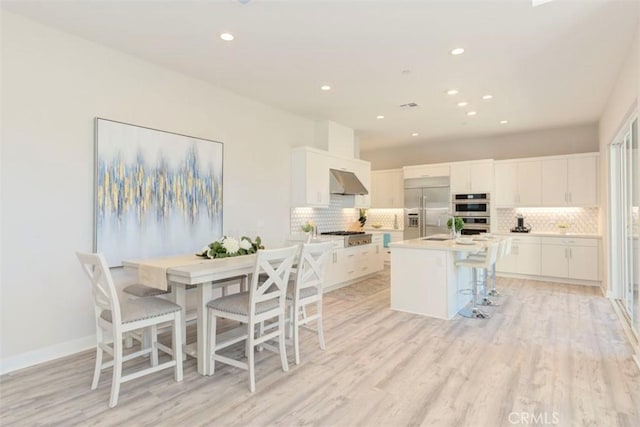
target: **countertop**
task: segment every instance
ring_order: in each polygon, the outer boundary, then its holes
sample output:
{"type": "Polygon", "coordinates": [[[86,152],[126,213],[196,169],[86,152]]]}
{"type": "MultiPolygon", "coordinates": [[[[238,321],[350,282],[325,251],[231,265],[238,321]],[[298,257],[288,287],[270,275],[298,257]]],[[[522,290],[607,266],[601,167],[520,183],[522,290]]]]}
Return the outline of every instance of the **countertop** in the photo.
{"type": "Polygon", "coordinates": [[[544,237],[549,237],[572,238],[593,238],[600,239],[603,237],[599,234],[579,233],[568,233],[546,232],[531,232],[527,233],[507,232],[497,232],[492,234],[501,235],[515,237],[523,236],[544,237]]]}
{"type": "MultiPolygon", "coordinates": [[[[388,246],[392,249],[395,248],[412,249],[435,250],[454,252],[477,252],[484,249],[487,243],[492,241],[491,240],[485,241],[478,241],[470,245],[457,243],[453,240],[446,240],[442,241],[418,239],[412,239],[392,243],[388,246]]],[[[446,234],[445,237],[449,237],[446,234]]]]}
{"type": "Polygon", "coordinates": [[[369,227],[365,227],[362,231],[369,232],[403,232],[403,228],[394,229],[396,228],[389,228],[383,227],[379,228],[369,227]]]}

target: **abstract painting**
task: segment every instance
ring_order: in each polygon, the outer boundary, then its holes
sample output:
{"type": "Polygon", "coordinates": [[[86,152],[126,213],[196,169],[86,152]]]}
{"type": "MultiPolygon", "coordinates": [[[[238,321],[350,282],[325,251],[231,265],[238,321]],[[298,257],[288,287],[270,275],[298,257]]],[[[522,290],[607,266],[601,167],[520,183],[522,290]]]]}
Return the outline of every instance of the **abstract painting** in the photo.
{"type": "Polygon", "coordinates": [[[198,252],[204,246],[222,235],[223,143],[133,125],[100,118],[95,119],[95,250],[104,254],[110,266],[121,266],[123,260],[144,258],[198,252]]]}

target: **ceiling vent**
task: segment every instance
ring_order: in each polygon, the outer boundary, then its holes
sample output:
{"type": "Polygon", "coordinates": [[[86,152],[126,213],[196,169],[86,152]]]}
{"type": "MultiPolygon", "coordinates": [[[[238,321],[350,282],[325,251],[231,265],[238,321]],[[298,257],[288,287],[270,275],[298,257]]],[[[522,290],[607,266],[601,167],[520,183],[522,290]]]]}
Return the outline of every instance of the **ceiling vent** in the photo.
{"type": "Polygon", "coordinates": [[[408,103],[400,105],[400,108],[405,109],[410,109],[418,107],[418,104],[414,102],[409,102],[411,103],[408,103]]]}

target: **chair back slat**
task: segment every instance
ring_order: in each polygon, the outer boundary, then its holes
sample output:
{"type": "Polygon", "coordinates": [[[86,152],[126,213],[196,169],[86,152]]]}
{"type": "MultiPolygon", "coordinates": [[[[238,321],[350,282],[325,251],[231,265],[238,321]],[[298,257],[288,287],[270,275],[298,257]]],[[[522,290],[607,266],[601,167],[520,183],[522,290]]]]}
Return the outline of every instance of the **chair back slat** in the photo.
{"type": "Polygon", "coordinates": [[[296,298],[299,298],[300,291],[306,288],[314,287],[318,288],[318,294],[322,294],[322,289],[325,273],[327,268],[332,247],[332,242],[326,242],[322,243],[314,243],[304,244],[301,251],[297,267],[295,283],[296,289],[296,298]]]}
{"type": "Polygon", "coordinates": [[[104,310],[110,310],[112,314],[112,322],[119,324],[121,320],[121,313],[116,289],[106,261],[102,254],[86,253],[76,252],[77,256],[81,264],[91,283],[96,317],[99,317],[104,310]]]}
{"type": "Polygon", "coordinates": [[[287,287],[292,266],[298,251],[298,245],[284,248],[261,250],[257,251],[256,263],[249,290],[250,310],[252,317],[255,313],[255,307],[257,303],[278,299],[278,304],[283,311],[284,309],[287,287]],[[265,281],[261,283],[259,279],[261,273],[267,277],[265,281]]]}

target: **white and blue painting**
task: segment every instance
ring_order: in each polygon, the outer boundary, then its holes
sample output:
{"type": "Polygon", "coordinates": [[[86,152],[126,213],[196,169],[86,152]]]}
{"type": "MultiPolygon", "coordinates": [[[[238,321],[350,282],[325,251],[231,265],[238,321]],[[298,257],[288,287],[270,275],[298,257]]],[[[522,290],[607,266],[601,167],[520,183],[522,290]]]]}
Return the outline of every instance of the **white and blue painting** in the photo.
{"type": "Polygon", "coordinates": [[[132,125],[98,118],[96,122],[96,251],[104,254],[110,266],[118,266],[125,260],[198,252],[202,246],[222,235],[222,207],[223,147],[222,143],[132,125]]]}

